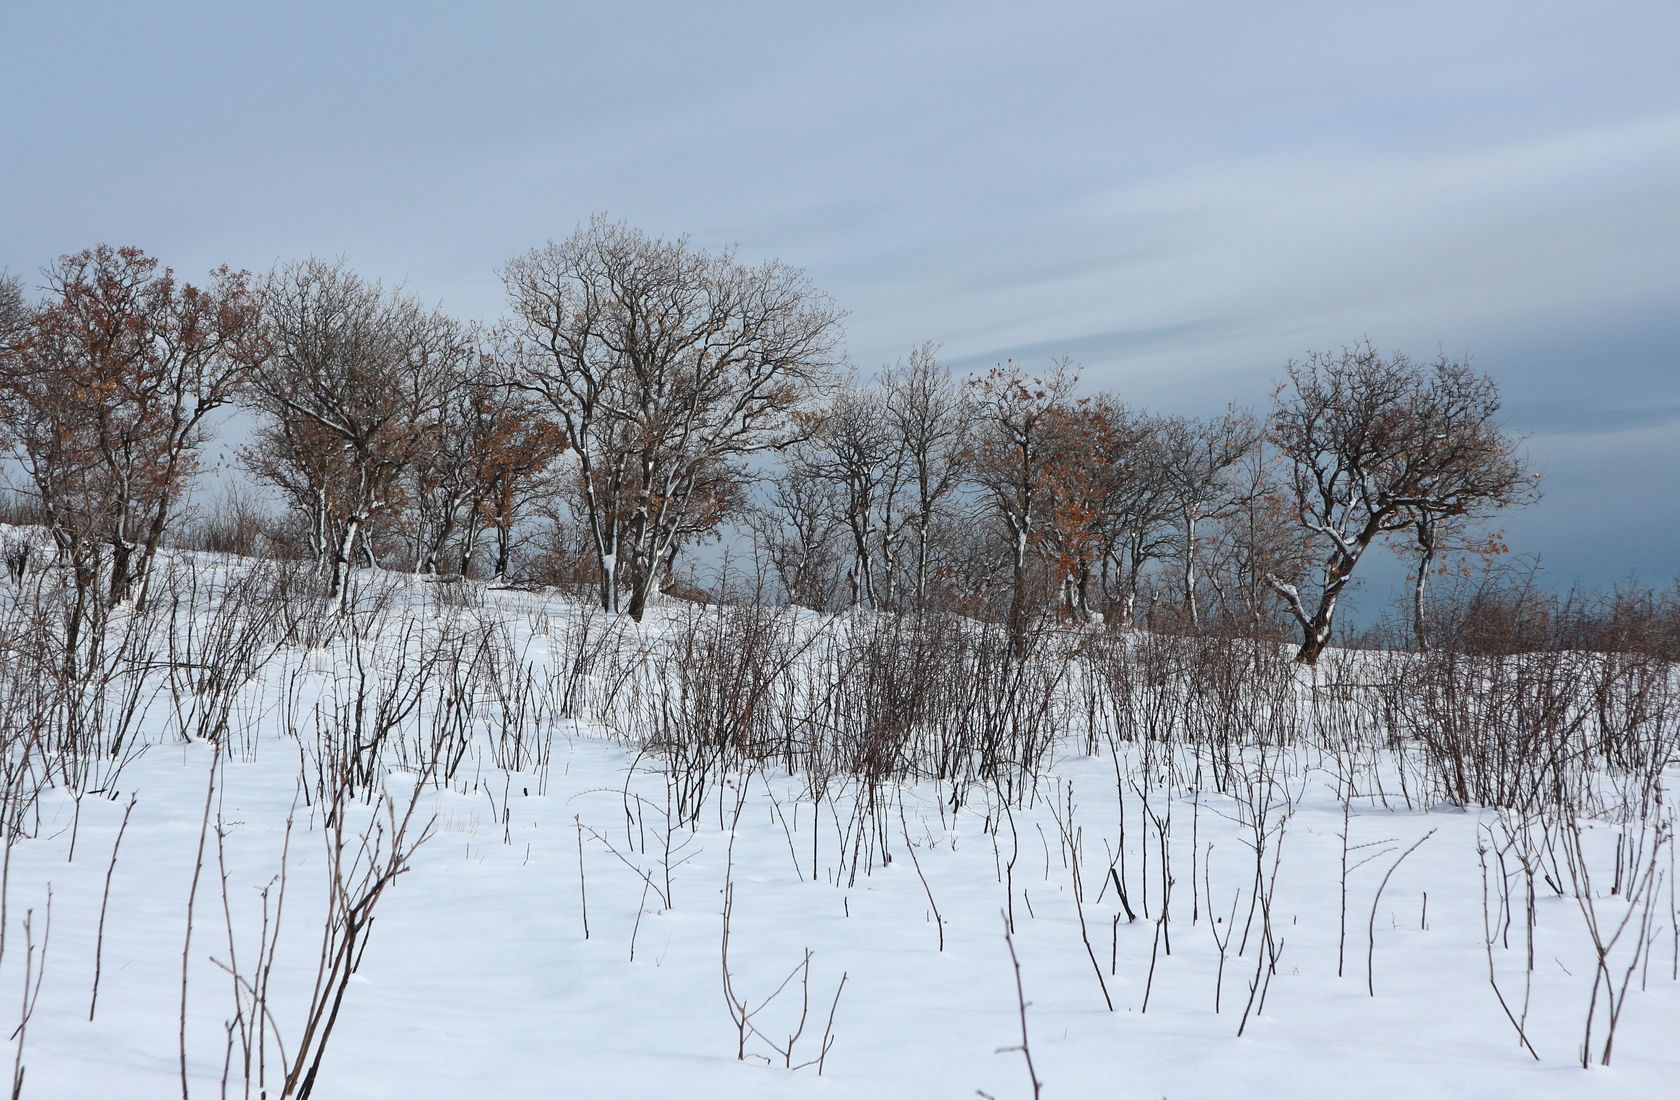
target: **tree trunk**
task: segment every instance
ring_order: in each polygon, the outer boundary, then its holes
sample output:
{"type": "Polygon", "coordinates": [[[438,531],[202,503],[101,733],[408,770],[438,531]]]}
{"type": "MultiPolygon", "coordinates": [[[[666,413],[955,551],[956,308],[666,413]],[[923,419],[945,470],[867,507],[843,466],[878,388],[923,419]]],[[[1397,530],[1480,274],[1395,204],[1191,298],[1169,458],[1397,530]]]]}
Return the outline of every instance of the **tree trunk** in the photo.
{"type": "Polygon", "coordinates": [[[917,560],[915,584],[915,597],[917,610],[925,610],[927,605],[929,564],[931,553],[931,539],[929,529],[931,517],[925,510],[917,526],[917,560]]]}
{"type": "Polygon", "coordinates": [[[479,534],[479,527],[476,521],[468,524],[464,532],[460,555],[458,572],[465,578],[469,573],[471,560],[476,550],[477,541],[479,534]]]}
{"type": "MultiPolygon", "coordinates": [[[[157,505],[135,563],[133,582],[136,588],[135,606],[137,611],[144,611],[146,607],[152,570],[165,533],[173,502],[172,494],[165,492],[157,505]]],[[[172,462],[169,476],[172,481],[175,476],[172,462]]]]}
{"type": "Polygon", "coordinates": [[[1199,629],[1199,613],[1196,596],[1195,551],[1196,541],[1196,517],[1187,511],[1184,515],[1185,531],[1185,540],[1182,584],[1183,588],[1184,603],[1192,629],[1199,629]]]}
{"type": "Polygon", "coordinates": [[[324,492],[317,490],[312,501],[310,537],[317,576],[326,559],[327,549],[327,528],[329,523],[324,492]]]}
{"type": "Polygon", "coordinates": [[[81,666],[80,651],[84,627],[88,626],[90,604],[97,603],[96,588],[98,581],[97,557],[91,566],[82,559],[79,546],[71,550],[71,563],[74,586],[74,597],[66,616],[65,633],[65,651],[63,665],[67,679],[73,682],[78,678],[81,666]]]}
{"type": "Polygon", "coordinates": [[[1124,629],[1131,630],[1135,625],[1141,582],[1141,574],[1146,562],[1134,543],[1128,568],[1124,598],[1124,629]]]}
{"type": "Polygon", "coordinates": [[[511,553],[511,527],[497,527],[497,553],[494,574],[495,583],[501,584],[506,582],[508,577],[511,553]]]}
{"type": "Polygon", "coordinates": [[[109,586],[110,603],[114,606],[123,603],[128,597],[131,578],[131,566],[136,545],[119,535],[112,538],[113,553],[109,586]]]}
{"type": "Polygon", "coordinates": [[[631,587],[630,600],[627,610],[631,618],[638,623],[642,621],[648,602],[648,578],[652,575],[650,569],[645,575],[639,574],[633,578],[631,587]]]}
{"type": "Polygon", "coordinates": [[[1307,622],[1302,624],[1303,642],[1296,656],[1296,662],[1310,666],[1316,666],[1318,660],[1328,645],[1335,601],[1333,599],[1321,604],[1319,611],[1307,622]]]}
{"type": "Polygon", "coordinates": [[[360,530],[360,517],[351,516],[346,520],[332,559],[328,593],[335,611],[341,613],[345,610],[348,585],[348,573],[358,534],[360,530]]]}
{"type": "Polygon", "coordinates": [[[656,575],[658,554],[649,531],[644,527],[643,534],[631,543],[628,571],[629,602],[625,610],[635,622],[641,622],[648,604],[656,575]]]}
{"type": "Polygon", "coordinates": [[[873,571],[869,541],[871,530],[867,516],[854,512],[848,523],[853,538],[854,566],[849,575],[851,579],[851,594],[853,606],[867,606],[872,608],[876,606],[873,571]]]}
{"type": "Polygon", "coordinates": [[[1340,556],[1331,564],[1326,585],[1316,610],[1310,618],[1299,617],[1303,631],[1303,643],[1295,658],[1299,663],[1314,666],[1328,645],[1332,632],[1334,615],[1341,591],[1345,588],[1356,559],[1344,562],[1340,556]]]}
{"type": "Polygon", "coordinates": [[[1309,618],[1296,589],[1268,577],[1271,587],[1287,600],[1292,614],[1303,629],[1303,643],[1295,659],[1300,663],[1313,666],[1328,645],[1332,631],[1334,614],[1341,593],[1347,586],[1359,559],[1372,542],[1382,533],[1384,515],[1374,515],[1354,539],[1348,540],[1331,557],[1325,568],[1325,581],[1316,611],[1309,618]]]}
{"type": "Polygon", "coordinates": [[[1024,526],[1015,532],[1013,560],[1011,601],[1008,616],[1008,630],[1012,652],[1019,656],[1025,653],[1026,620],[1026,569],[1028,537],[1024,526]]]}
{"type": "Polygon", "coordinates": [[[430,542],[420,566],[420,572],[430,575],[436,575],[438,571],[438,562],[456,526],[456,513],[458,506],[453,504],[445,507],[445,514],[434,537],[430,542]]]}
{"type": "Polygon", "coordinates": [[[616,554],[609,551],[598,551],[598,562],[602,572],[600,595],[602,610],[608,613],[616,613],[618,610],[616,576],[616,554]]]}
{"type": "Polygon", "coordinates": [[[1420,551],[1413,591],[1413,628],[1416,645],[1420,651],[1427,651],[1430,645],[1426,612],[1426,600],[1428,580],[1436,548],[1433,524],[1421,522],[1416,526],[1420,551]]]}

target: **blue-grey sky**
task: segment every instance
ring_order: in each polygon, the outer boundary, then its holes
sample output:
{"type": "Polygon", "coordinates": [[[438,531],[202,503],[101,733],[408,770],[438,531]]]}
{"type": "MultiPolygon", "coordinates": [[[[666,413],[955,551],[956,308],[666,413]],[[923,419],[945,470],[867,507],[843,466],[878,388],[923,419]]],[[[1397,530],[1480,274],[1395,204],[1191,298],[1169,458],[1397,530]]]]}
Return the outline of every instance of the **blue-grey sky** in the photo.
{"type": "Polygon", "coordinates": [[[191,278],[220,261],[262,270],[277,259],[324,253],[481,320],[501,311],[500,262],[602,210],[649,230],[798,263],[847,309],[850,359],[868,370],[932,338],[959,367],[1072,355],[1091,386],[1161,410],[1211,413],[1230,400],[1262,405],[1289,357],[1367,337],[1382,349],[1467,354],[1501,382],[1509,417],[1547,477],[1545,501],[1503,524],[1516,550],[1539,553],[1557,581],[1668,580],[1680,566],[1680,3],[1651,2],[1175,3],[425,3],[96,3],[6,0],[0,22],[0,265],[28,275],[58,254],[102,241],[138,244],[191,278]]]}

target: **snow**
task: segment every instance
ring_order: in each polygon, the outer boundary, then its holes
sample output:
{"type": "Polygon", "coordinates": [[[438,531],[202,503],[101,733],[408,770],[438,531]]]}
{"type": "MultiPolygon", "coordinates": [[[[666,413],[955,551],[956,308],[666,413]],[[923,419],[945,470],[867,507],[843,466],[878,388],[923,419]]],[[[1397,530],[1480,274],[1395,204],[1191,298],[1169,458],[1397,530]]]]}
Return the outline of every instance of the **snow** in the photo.
{"type": "MultiPolygon", "coordinates": [[[[1304,745],[1282,755],[1281,843],[1272,914],[1281,948],[1261,1012],[1237,1035],[1261,947],[1258,921],[1238,958],[1255,862],[1241,808],[1230,795],[1161,781],[1161,748],[1118,745],[1125,808],[1116,797],[1116,759],[1066,732],[1028,805],[1013,809],[1016,842],[983,788],[957,812],[931,783],[885,787],[886,854],[855,870],[843,847],[856,784],[813,807],[803,778],[769,767],[713,787],[695,826],[664,835],[668,788],[659,763],[601,719],[607,687],[596,668],[578,718],[546,714],[516,771],[497,765],[500,710],[481,707],[472,748],[450,782],[424,781],[416,813],[436,830],[382,899],[323,1061],[317,1095],[338,1097],[569,1096],[1030,1096],[1016,992],[1002,913],[1013,909],[1031,1055],[1046,1096],[1384,1095],[1665,1096],[1680,1079],[1680,985],[1674,981],[1672,883],[1664,881],[1645,976],[1635,975],[1608,1069],[1577,1064],[1594,970],[1583,920],[1573,898],[1541,894],[1528,1033],[1542,1060],[1526,1055],[1488,986],[1479,837],[1491,810],[1420,812],[1361,798],[1346,818],[1321,754],[1304,745]],[[810,952],[808,1017],[794,1061],[817,1058],[835,989],[845,975],[823,1068],[790,1069],[752,1036],[743,1062],[723,989],[720,954],[726,877],[732,884],[730,964],[735,991],[756,1005],[810,952]],[[1148,978],[1160,907],[1159,837],[1138,792],[1151,791],[1153,815],[1172,814],[1170,947],[1148,978]],[[1062,827],[1081,844],[1085,925],[1114,1009],[1108,1012],[1081,935],[1062,827]],[[1337,977],[1344,819],[1353,858],[1382,853],[1349,876],[1345,977],[1337,977]],[[1105,873],[1123,822],[1130,924],[1105,873]],[[1236,926],[1216,1014],[1215,981],[1234,897],[1236,926]],[[1376,891],[1397,856],[1432,832],[1394,871],[1371,915],[1376,891]],[[1367,993],[1367,921],[1375,990],[1367,993]]],[[[139,729],[148,748],[119,772],[115,789],[81,798],[51,787],[10,854],[0,1016],[9,1033],[25,980],[25,912],[38,946],[50,892],[51,926],[39,1001],[22,1040],[25,1097],[178,1096],[183,941],[207,792],[212,804],[187,964],[187,1076],[191,1096],[221,1096],[233,997],[228,947],[249,974],[292,821],[270,1008],[291,1053],[320,955],[327,861],[320,807],[307,805],[315,720],[349,698],[355,670],[343,639],[314,652],[283,646],[240,693],[225,754],[176,733],[167,690],[149,698],[139,729]],[[96,1017],[88,1021],[96,953],[102,961],[96,1017]],[[219,819],[227,873],[226,914],[216,848],[219,819]],[[113,869],[111,854],[130,797],[135,800],[113,869]],[[102,949],[98,927],[107,872],[111,875],[102,949]]],[[[400,652],[404,630],[465,632],[495,620],[539,683],[566,666],[579,622],[604,623],[562,597],[476,590],[464,608],[442,608],[426,586],[395,584],[396,603],[370,635],[385,654],[400,652]]],[[[798,978],[754,1021],[778,1042],[797,1024],[803,991],[798,978]]],[[[635,644],[657,647],[688,611],[656,607],[641,627],[615,627],[635,644]]],[[[400,810],[418,778],[391,748],[377,770],[400,810]]],[[[1494,951],[1507,997],[1522,990],[1519,950],[1494,951]]],[[[1586,832],[1599,858],[1614,852],[1614,828],[1600,824],[1586,832]]],[[[401,729],[408,742],[433,714],[427,701],[401,729]]],[[[807,630],[844,630],[846,621],[809,616],[807,630]]],[[[236,1066],[226,1095],[245,1096],[236,1066]]]]}

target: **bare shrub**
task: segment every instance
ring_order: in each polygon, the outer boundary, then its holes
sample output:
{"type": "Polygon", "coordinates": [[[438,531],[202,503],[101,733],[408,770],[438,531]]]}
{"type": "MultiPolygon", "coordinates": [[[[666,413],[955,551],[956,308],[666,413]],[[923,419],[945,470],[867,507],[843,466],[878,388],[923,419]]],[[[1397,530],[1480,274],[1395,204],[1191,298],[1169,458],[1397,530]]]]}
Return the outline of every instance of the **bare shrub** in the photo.
{"type": "Polygon", "coordinates": [[[273,545],[272,535],[274,520],[248,492],[231,485],[212,500],[205,510],[177,528],[178,532],[168,542],[178,549],[252,558],[262,554],[272,556],[277,547],[273,545]]]}

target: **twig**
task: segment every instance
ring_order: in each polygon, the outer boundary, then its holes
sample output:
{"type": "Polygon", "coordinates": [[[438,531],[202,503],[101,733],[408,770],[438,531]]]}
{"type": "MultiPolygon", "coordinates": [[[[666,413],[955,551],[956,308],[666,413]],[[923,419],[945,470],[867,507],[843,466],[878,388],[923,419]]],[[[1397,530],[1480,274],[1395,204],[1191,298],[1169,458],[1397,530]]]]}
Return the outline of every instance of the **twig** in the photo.
{"type": "Polygon", "coordinates": [[[119,831],[113,845],[112,853],[105,879],[96,939],[95,967],[90,999],[89,1022],[94,1021],[102,964],[103,936],[110,890],[120,846],[133,808],[138,796],[131,794],[119,831]]]}
{"type": "Polygon", "coordinates": [[[1397,858],[1384,876],[1374,897],[1368,923],[1368,954],[1367,963],[1368,993],[1374,998],[1374,928],[1376,912],[1382,893],[1394,872],[1407,857],[1435,834],[1436,829],[1431,829],[1397,858]]]}
{"type": "Polygon", "coordinates": [[[1029,1075],[1034,1100],[1039,1100],[1043,1085],[1037,1076],[1030,1051],[1027,1023],[1027,1009],[1030,1003],[1025,1001],[1019,961],[1014,947],[1007,914],[1002,914],[1005,928],[1005,939],[1013,968],[1021,1027],[1021,1043],[1016,1046],[999,1048],[996,1053],[1020,1052],[1023,1056],[1029,1075]]]}

